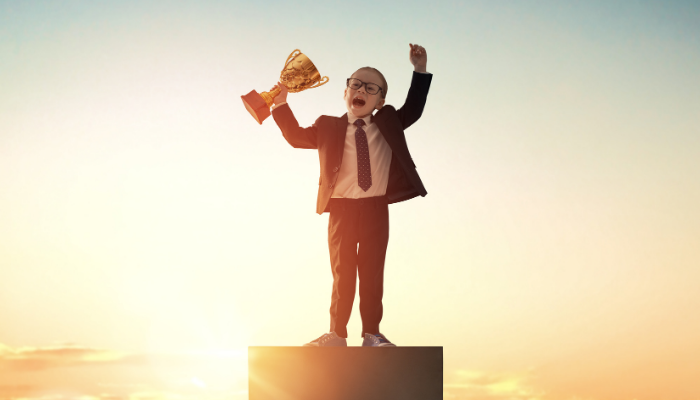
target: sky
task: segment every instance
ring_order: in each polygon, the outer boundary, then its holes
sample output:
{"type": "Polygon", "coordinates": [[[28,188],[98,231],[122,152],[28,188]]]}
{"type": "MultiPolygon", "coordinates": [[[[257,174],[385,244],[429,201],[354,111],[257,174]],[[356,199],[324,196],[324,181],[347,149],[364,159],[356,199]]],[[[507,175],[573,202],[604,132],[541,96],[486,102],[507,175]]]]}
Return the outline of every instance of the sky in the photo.
{"type": "MultiPolygon", "coordinates": [[[[310,126],[320,114],[342,116],[344,82],[358,67],[373,66],[383,72],[390,86],[386,103],[401,107],[410,83],[409,42],[426,47],[432,83],[423,117],[406,131],[408,146],[429,195],[390,206],[391,231],[386,263],[383,332],[399,346],[444,346],[444,399],[461,400],[699,400],[700,320],[700,208],[700,4],[693,1],[358,1],[351,3],[332,1],[0,1],[0,399],[160,400],[165,399],[247,399],[247,346],[300,346],[327,331],[332,278],[327,250],[327,215],[314,214],[319,171],[317,152],[289,147],[271,117],[259,126],[242,105],[240,95],[268,90],[277,82],[288,53],[300,48],[330,81],[323,87],[289,95],[288,102],[302,126],[310,126]]],[[[349,346],[360,346],[361,322],[356,304],[349,325],[349,346]]]]}

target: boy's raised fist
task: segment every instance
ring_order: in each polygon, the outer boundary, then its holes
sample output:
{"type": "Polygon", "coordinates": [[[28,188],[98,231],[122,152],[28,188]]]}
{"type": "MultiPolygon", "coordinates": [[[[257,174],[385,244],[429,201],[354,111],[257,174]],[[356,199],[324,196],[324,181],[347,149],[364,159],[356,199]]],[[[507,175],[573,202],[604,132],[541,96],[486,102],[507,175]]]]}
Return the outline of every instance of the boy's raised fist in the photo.
{"type": "Polygon", "coordinates": [[[414,67],[415,71],[420,72],[426,72],[427,62],[427,53],[424,47],[416,44],[409,44],[410,48],[409,59],[411,63],[414,67]]]}

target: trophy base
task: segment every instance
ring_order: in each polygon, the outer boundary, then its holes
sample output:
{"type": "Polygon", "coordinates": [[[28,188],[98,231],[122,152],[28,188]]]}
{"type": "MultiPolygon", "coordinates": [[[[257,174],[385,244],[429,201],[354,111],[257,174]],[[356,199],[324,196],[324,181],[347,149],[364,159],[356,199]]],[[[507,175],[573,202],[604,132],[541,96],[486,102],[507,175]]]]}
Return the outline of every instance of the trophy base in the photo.
{"type": "Polygon", "coordinates": [[[262,97],[254,90],[249,93],[241,97],[246,108],[260,125],[265,119],[271,115],[270,108],[262,97]]]}

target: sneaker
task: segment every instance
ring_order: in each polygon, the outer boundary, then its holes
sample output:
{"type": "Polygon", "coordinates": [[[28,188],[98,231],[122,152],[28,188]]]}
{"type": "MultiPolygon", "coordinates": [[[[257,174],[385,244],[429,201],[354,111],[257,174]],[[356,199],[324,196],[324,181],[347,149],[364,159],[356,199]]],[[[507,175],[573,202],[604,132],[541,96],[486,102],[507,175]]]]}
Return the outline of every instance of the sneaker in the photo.
{"type": "Polygon", "coordinates": [[[396,345],[390,342],[382,333],[374,334],[365,333],[364,338],[362,345],[364,347],[396,347],[396,345]]]}
{"type": "Polygon", "coordinates": [[[347,347],[347,343],[345,338],[340,338],[335,332],[327,333],[312,341],[303,345],[303,346],[324,347],[347,347]]]}

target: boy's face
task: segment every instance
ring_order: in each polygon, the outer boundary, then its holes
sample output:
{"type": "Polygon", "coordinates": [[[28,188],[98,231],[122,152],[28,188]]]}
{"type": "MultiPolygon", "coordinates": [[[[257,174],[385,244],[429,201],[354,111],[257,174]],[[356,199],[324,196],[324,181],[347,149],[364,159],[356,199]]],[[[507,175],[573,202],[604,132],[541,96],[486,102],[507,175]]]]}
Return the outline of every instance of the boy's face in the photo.
{"type": "MultiPolygon", "coordinates": [[[[381,91],[376,94],[369,94],[366,89],[366,85],[362,85],[358,90],[346,87],[344,94],[344,98],[348,112],[359,118],[365,117],[371,114],[375,109],[380,110],[384,104],[381,91]]],[[[358,70],[350,77],[356,78],[366,83],[374,83],[382,88],[382,81],[379,75],[374,70],[358,70]]]]}

